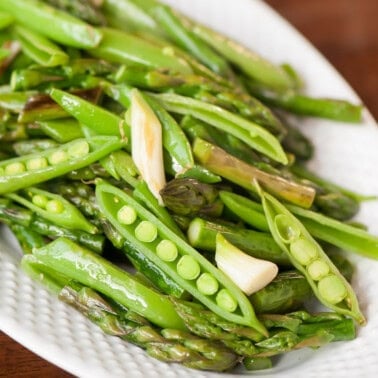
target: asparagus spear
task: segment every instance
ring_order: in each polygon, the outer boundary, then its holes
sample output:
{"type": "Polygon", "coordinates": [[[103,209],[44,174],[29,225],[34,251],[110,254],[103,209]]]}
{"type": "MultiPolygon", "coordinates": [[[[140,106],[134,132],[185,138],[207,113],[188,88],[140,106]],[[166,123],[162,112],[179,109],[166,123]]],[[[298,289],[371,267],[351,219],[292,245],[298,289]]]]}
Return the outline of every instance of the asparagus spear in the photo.
{"type": "Polygon", "coordinates": [[[218,198],[218,190],[212,185],[206,184],[194,179],[187,178],[189,179],[175,179],[167,183],[163,189],[160,192],[164,203],[167,208],[176,214],[181,215],[192,216],[200,214],[212,217],[217,217],[221,215],[223,209],[223,205],[218,198]]]}
{"type": "Polygon", "coordinates": [[[254,179],[258,181],[263,185],[265,189],[280,198],[303,207],[307,208],[311,206],[315,196],[315,190],[310,187],[298,184],[296,182],[290,181],[278,176],[267,173],[228,154],[222,149],[200,139],[196,139],[194,143],[193,150],[195,156],[199,161],[203,165],[211,171],[249,190],[255,191],[254,179]]]}
{"type": "Polygon", "coordinates": [[[191,245],[202,250],[215,251],[216,245],[216,236],[219,232],[230,242],[247,253],[254,257],[271,261],[283,266],[287,266],[291,264],[288,258],[280,249],[269,234],[240,228],[240,227],[221,224],[204,220],[200,218],[196,218],[191,221],[188,230],[188,238],[191,245]]]}
{"type": "Polygon", "coordinates": [[[189,367],[206,370],[221,371],[230,369],[238,362],[238,358],[231,350],[220,344],[213,343],[194,336],[184,331],[173,330],[162,330],[151,325],[144,319],[118,306],[112,305],[96,292],[85,286],[71,284],[64,287],[60,293],[59,298],[77,309],[108,334],[120,337],[145,349],[150,356],[168,362],[177,362],[189,367]],[[171,336],[174,331],[176,337],[171,336]]]}

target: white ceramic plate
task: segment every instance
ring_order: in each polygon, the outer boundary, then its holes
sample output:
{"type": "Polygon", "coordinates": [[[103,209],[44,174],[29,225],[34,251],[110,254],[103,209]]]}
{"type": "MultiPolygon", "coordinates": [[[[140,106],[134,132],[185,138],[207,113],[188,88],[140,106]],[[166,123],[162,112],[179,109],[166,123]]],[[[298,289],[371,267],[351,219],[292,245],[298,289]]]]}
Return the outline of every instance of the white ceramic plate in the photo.
{"type": "MultiPolygon", "coordinates": [[[[220,375],[190,370],[173,364],[168,365],[147,357],[143,351],[116,338],[107,336],[78,313],[57,300],[43,289],[28,279],[19,269],[17,264],[21,255],[7,233],[1,228],[0,267],[0,329],[34,352],[71,373],[83,377],[183,377],[216,377],[220,375]]],[[[301,35],[264,3],[257,0],[166,0],[171,4],[200,21],[220,30],[278,63],[289,62],[296,67],[307,83],[307,93],[314,95],[344,98],[356,102],[360,101],[351,88],[329,64],[301,35]]],[[[364,377],[372,377],[378,375],[378,360],[375,355],[378,348],[378,297],[376,293],[378,280],[378,262],[356,257],[357,269],[354,285],[359,297],[362,308],[368,319],[368,325],[359,331],[358,338],[351,342],[335,343],[316,351],[309,350],[291,353],[283,358],[273,370],[260,374],[266,377],[364,377]]],[[[315,141],[317,151],[311,166],[324,176],[363,193],[378,193],[378,129],[372,117],[366,112],[363,124],[358,126],[309,119],[300,123],[301,129],[315,141]]],[[[357,219],[369,225],[371,232],[378,234],[378,203],[365,203],[357,219]]]]}

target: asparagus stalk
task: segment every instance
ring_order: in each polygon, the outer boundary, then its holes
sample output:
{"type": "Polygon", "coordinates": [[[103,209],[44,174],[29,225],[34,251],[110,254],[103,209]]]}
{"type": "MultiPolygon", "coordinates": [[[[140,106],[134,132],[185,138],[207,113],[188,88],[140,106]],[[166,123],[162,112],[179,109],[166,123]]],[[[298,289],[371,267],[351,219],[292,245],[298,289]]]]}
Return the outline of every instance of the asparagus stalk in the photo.
{"type": "Polygon", "coordinates": [[[265,172],[230,155],[220,148],[213,145],[200,139],[194,141],[193,151],[195,156],[199,162],[211,171],[249,190],[256,191],[254,180],[256,180],[268,191],[276,196],[289,202],[294,203],[300,206],[308,208],[312,205],[315,195],[315,191],[312,187],[305,186],[265,172]]]}
{"type": "Polygon", "coordinates": [[[236,354],[221,344],[213,343],[182,331],[168,329],[162,330],[151,325],[143,318],[109,303],[95,291],[85,286],[71,284],[64,287],[60,293],[59,298],[74,307],[102,329],[105,333],[119,337],[143,348],[150,356],[164,361],[181,363],[185,366],[204,370],[223,371],[232,368],[238,361],[236,354]]]}
{"type": "Polygon", "coordinates": [[[213,252],[216,248],[216,235],[220,233],[230,242],[248,254],[254,257],[271,261],[283,266],[290,266],[290,262],[286,254],[282,252],[271,236],[267,233],[259,232],[251,230],[243,229],[239,227],[226,225],[208,221],[200,218],[196,218],[191,221],[188,230],[188,237],[190,244],[196,248],[213,252]]]}

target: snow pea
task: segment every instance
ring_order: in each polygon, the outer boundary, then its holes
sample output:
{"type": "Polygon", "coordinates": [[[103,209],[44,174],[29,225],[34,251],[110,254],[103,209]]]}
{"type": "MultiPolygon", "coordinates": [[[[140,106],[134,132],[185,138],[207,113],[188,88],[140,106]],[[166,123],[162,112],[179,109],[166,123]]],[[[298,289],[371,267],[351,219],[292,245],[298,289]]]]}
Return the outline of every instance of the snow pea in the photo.
{"type": "Polygon", "coordinates": [[[76,169],[82,168],[102,158],[113,151],[120,149],[126,144],[117,137],[100,136],[87,139],[79,139],[52,149],[49,149],[35,154],[25,155],[20,157],[8,159],[0,162],[0,194],[4,194],[46,181],[68,173],[76,169]]]}
{"type": "Polygon", "coordinates": [[[362,325],[366,322],[364,316],[360,310],[357,298],[351,286],[323,250],[321,246],[316,242],[304,226],[289,210],[270,194],[266,193],[259,189],[262,200],[263,208],[273,237],[282,250],[286,252],[294,267],[300,271],[306,278],[312,289],[316,297],[326,306],[338,313],[351,316],[362,325]]]}
{"type": "Polygon", "coordinates": [[[89,48],[98,45],[102,37],[102,33],[88,24],[72,16],[65,12],[56,9],[39,0],[1,0],[0,5],[0,10],[5,12],[14,17],[16,21],[22,25],[43,35],[55,41],[64,45],[81,48],[89,48]]]}
{"type": "Polygon", "coordinates": [[[98,182],[96,188],[96,197],[101,210],[110,222],[125,238],[132,247],[139,250],[164,271],[177,283],[214,312],[228,320],[253,327],[261,333],[266,335],[266,330],[255,316],[252,306],[246,297],[234,283],[194,249],[169,229],[156,217],[123,191],[104,182],[98,182]],[[203,294],[197,287],[197,280],[205,273],[211,275],[220,290],[210,295],[203,294]],[[222,296],[236,303],[236,311],[228,311],[216,301],[217,293],[222,293],[222,296]]]}
{"type": "Polygon", "coordinates": [[[185,327],[181,319],[177,314],[169,298],[147,287],[139,282],[130,274],[97,255],[75,243],[65,238],[59,238],[46,246],[36,250],[32,253],[39,261],[51,268],[64,275],[98,291],[118,302],[129,309],[138,313],[146,318],[153,323],[164,328],[174,328],[185,330],[185,327]]]}

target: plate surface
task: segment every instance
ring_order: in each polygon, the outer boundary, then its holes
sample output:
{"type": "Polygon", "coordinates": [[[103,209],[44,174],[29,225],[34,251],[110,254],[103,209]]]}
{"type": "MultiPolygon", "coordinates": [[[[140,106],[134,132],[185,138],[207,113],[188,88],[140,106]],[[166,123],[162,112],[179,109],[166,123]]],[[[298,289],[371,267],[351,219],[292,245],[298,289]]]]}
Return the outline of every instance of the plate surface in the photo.
{"type": "MultiPolygon", "coordinates": [[[[219,374],[201,372],[159,362],[146,356],[142,350],[113,337],[107,336],[74,310],[60,302],[24,275],[17,265],[21,256],[16,245],[6,230],[0,229],[0,328],[14,339],[44,358],[77,376],[86,377],[116,377],[120,376],[135,377],[219,377],[219,374]]],[[[194,18],[227,34],[277,63],[289,62],[298,70],[305,80],[308,93],[312,95],[344,98],[356,102],[360,101],[355,93],[333,68],[301,35],[264,3],[257,0],[234,0],[230,1],[208,0],[165,0],[194,18]]],[[[361,306],[368,320],[368,325],[360,330],[356,341],[332,344],[317,351],[308,350],[290,353],[279,361],[274,369],[267,372],[253,375],[268,377],[295,377],[299,376],[323,378],[330,377],[372,377],[378,375],[378,360],[375,353],[378,348],[378,298],[376,294],[378,279],[378,262],[353,256],[357,269],[354,284],[361,306]]],[[[310,119],[297,121],[298,126],[313,140],[317,149],[311,166],[325,177],[331,178],[336,182],[366,194],[378,194],[378,129],[372,117],[366,111],[363,124],[358,126],[310,119]]],[[[378,202],[364,204],[356,219],[369,225],[369,230],[378,236],[378,202]]],[[[225,377],[237,376],[240,372],[223,375],[225,377]]]]}

